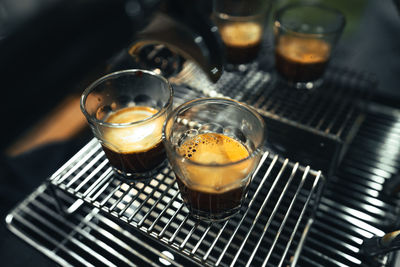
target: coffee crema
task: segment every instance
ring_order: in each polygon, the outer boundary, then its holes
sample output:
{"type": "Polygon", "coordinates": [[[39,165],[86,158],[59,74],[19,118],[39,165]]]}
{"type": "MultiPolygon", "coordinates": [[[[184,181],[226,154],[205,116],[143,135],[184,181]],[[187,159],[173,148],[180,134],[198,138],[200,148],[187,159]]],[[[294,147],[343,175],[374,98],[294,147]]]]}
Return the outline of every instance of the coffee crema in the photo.
{"type": "Polygon", "coordinates": [[[331,48],[330,44],[323,40],[319,39],[284,35],[280,37],[276,44],[275,53],[275,62],[278,72],[291,81],[298,82],[305,82],[317,80],[322,76],[330,56],[331,48]]]}
{"type": "Polygon", "coordinates": [[[263,30],[262,26],[256,23],[252,22],[236,22],[223,25],[220,30],[221,36],[226,48],[227,60],[232,63],[237,64],[250,62],[256,58],[260,49],[261,45],[263,30]]]}
{"type": "Polygon", "coordinates": [[[249,152],[244,145],[232,138],[222,134],[214,133],[207,133],[203,134],[200,134],[184,142],[179,148],[179,153],[186,158],[197,163],[210,165],[210,167],[191,165],[187,166],[187,176],[193,186],[200,190],[217,193],[225,190],[224,187],[242,179],[247,173],[247,168],[245,168],[248,163],[240,163],[237,165],[227,166],[220,166],[216,167],[212,165],[221,165],[239,161],[249,156],[249,152]]]}
{"type": "MultiPolygon", "coordinates": [[[[119,170],[125,173],[140,173],[149,171],[165,160],[165,150],[161,138],[161,134],[163,119],[156,119],[153,121],[148,121],[131,126],[121,127],[106,128],[103,133],[103,141],[102,145],[106,155],[112,165],[119,170]]],[[[108,123],[122,124],[141,121],[146,119],[156,114],[159,110],[146,106],[132,106],[115,111],[108,116],[105,121],[108,123]]]]}
{"type": "Polygon", "coordinates": [[[237,162],[248,157],[249,153],[245,146],[231,137],[216,133],[200,134],[184,142],[179,148],[179,153],[184,157],[192,161],[203,165],[187,164],[182,174],[184,177],[176,176],[182,197],[193,214],[197,215],[202,212],[209,215],[214,218],[218,218],[222,212],[230,212],[239,208],[242,200],[245,193],[245,189],[249,181],[248,177],[252,163],[251,159],[250,161],[237,162]],[[238,162],[239,163],[229,165],[229,163],[238,162]]]}

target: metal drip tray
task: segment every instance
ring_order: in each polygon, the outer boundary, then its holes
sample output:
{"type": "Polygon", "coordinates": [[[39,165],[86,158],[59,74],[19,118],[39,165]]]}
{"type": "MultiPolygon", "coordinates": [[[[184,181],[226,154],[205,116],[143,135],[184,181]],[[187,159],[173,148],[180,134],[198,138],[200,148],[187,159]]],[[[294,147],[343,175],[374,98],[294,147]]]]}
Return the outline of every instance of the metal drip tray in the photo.
{"type": "Polygon", "coordinates": [[[300,90],[290,87],[278,78],[275,73],[268,72],[260,69],[258,63],[240,67],[235,70],[224,72],[217,84],[210,83],[200,68],[188,60],[178,75],[169,80],[175,84],[187,87],[201,95],[212,97],[229,97],[246,103],[255,108],[266,119],[269,141],[272,149],[283,156],[288,157],[305,165],[310,165],[317,169],[321,169],[329,176],[333,173],[342,159],[351,141],[365,117],[365,109],[369,101],[372,89],[376,88],[376,81],[367,74],[354,72],[350,70],[338,68],[331,68],[326,72],[324,84],[320,87],[308,91],[300,90]]]}
{"type": "MultiPolygon", "coordinates": [[[[297,266],[386,266],[393,266],[393,252],[381,258],[369,258],[359,252],[362,240],[392,230],[398,225],[399,195],[388,197],[383,191],[386,182],[400,170],[399,151],[394,144],[398,144],[399,133],[400,111],[389,108],[375,105],[367,111],[366,118],[334,176],[327,184],[317,208],[312,226],[307,230],[310,220],[306,220],[312,207],[315,207],[314,198],[310,198],[309,207],[304,214],[283,263],[293,262],[289,256],[296,255],[295,248],[305,240],[297,262],[297,266]],[[308,233],[307,237],[299,239],[298,234],[308,233]]],[[[158,241],[157,236],[161,229],[154,228],[150,231],[153,235],[147,233],[149,223],[143,222],[141,228],[130,227],[118,217],[117,213],[102,212],[86,201],[71,214],[62,214],[57,211],[56,203],[49,186],[45,183],[9,213],[6,220],[8,228],[23,240],[61,265],[76,265],[97,266],[106,264],[110,266],[142,266],[153,265],[190,266],[199,261],[191,259],[190,253],[199,237],[199,230],[209,229],[202,223],[195,228],[189,224],[183,225],[172,243],[168,243],[172,231],[166,233],[163,241],[158,241]],[[182,251],[178,246],[194,228],[182,251]]],[[[273,241],[269,235],[276,233],[286,209],[281,213],[280,208],[287,207],[289,201],[283,199],[269,227],[272,232],[267,231],[252,264],[261,263],[267,255],[262,253],[272,251],[267,265],[279,262],[286,247],[281,245],[292,234],[287,232],[286,225],[292,227],[296,224],[293,218],[301,212],[301,206],[294,205],[283,229],[273,250],[268,250],[273,241]]],[[[95,197],[95,195],[82,195],[92,186],[88,192],[101,192],[101,188],[112,182],[117,186],[126,186],[111,177],[89,179],[86,185],[75,191],[85,178],[78,178],[67,190],[72,192],[67,194],[64,190],[57,190],[58,199],[68,208],[78,199],[72,195],[79,193],[81,198],[95,197]],[[101,182],[95,190],[95,181],[101,182]]],[[[54,177],[60,177],[68,171],[79,173],[84,165],[85,152],[92,150],[98,146],[94,140],[64,166],[54,177]],[[72,162],[81,167],[71,171],[72,162]]],[[[255,226],[256,238],[252,232],[242,248],[245,251],[255,245],[263,233],[262,229],[267,219],[264,215],[260,217],[262,224],[255,226]]],[[[222,262],[232,258],[242,243],[236,245],[234,237],[222,262]]],[[[180,224],[185,218],[184,212],[178,221],[170,223],[169,229],[178,229],[180,224]]],[[[222,233],[215,247],[225,248],[221,243],[229,240],[222,233]]],[[[286,193],[294,194],[292,187],[299,181],[296,177],[286,193]]],[[[297,198],[303,203],[307,196],[301,190],[297,198]]],[[[280,160],[276,160],[274,169],[280,169],[284,163],[280,160]]],[[[228,222],[226,228],[242,217],[243,213],[233,221],[228,222]]],[[[199,246],[195,253],[208,250],[202,246],[199,246]]],[[[266,167],[260,169],[257,180],[263,179],[261,173],[266,167]]],[[[267,202],[265,210],[271,214],[271,208],[267,202]]],[[[294,169],[291,163],[286,167],[289,172],[294,169]]],[[[137,224],[141,220],[133,219],[129,224],[137,224]]],[[[298,168],[297,175],[304,174],[304,170],[298,168]]],[[[59,185],[71,182],[71,176],[59,185]]],[[[245,218],[244,223],[251,226],[251,221],[245,218]]],[[[107,191],[103,191],[99,195],[104,197],[107,191]]],[[[275,190],[283,188],[278,183],[275,190]]],[[[260,193],[264,194],[268,189],[264,188],[260,193]]],[[[247,216],[255,216],[250,210],[247,216]]],[[[315,177],[309,173],[307,179],[315,177]]],[[[254,205],[262,204],[257,200],[254,205]]],[[[217,257],[209,255],[215,261],[217,257]]],[[[268,162],[275,158],[268,157],[268,162]]],[[[151,185],[145,188],[153,189],[151,185]]],[[[198,254],[200,259],[204,254],[198,254]]],[[[246,232],[240,235],[245,237],[246,232]]]]}
{"type": "Polygon", "coordinates": [[[191,218],[180,197],[173,173],[170,168],[166,168],[147,183],[127,184],[116,179],[96,139],[90,142],[61,168],[42,186],[13,210],[7,218],[8,228],[24,240],[62,265],[160,265],[189,266],[193,265],[220,266],[390,266],[393,254],[373,259],[360,254],[362,240],[391,230],[397,224],[398,196],[388,199],[383,190],[385,182],[400,169],[397,150],[389,148],[390,144],[397,144],[400,116],[398,111],[386,107],[370,108],[376,106],[368,102],[369,90],[376,85],[368,76],[341,69],[329,69],[324,87],[310,92],[300,92],[287,87],[269,73],[258,68],[257,63],[232,72],[225,72],[217,84],[208,84],[200,71],[187,61],[179,75],[170,79],[174,83],[175,105],[203,96],[226,96],[245,102],[258,109],[266,121],[271,153],[266,153],[251,184],[245,204],[238,215],[223,223],[208,223],[191,218]],[[330,177],[321,197],[326,178],[315,168],[330,177]]]}
{"type": "MultiPolygon", "coordinates": [[[[52,193],[47,184],[43,184],[5,218],[9,229],[20,238],[60,265],[65,266],[137,266],[164,265],[181,266],[191,264],[178,256],[166,253],[164,248],[151,241],[150,239],[144,240],[140,233],[133,232],[128,228],[121,226],[121,223],[106,216],[98,209],[86,204],[82,206],[72,214],[65,216],[57,211],[57,207],[52,193]]],[[[65,203],[71,205],[77,199],[65,194],[59,194],[60,199],[65,203]]]]}
{"type": "Polygon", "coordinates": [[[281,80],[275,74],[259,69],[257,63],[236,70],[224,72],[219,81],[215,84],[210,82],[205,75],[194,63],[186,61],[182,70],[177,76],[170,79],[173,83],[187,86],[207,96],[229,97],[246,103],[257,109],[261,114],[284,122],[320,135],[340,141],[346,139],[355,117],[365,112],[365,107],[370,97],[371,91],[376,85],[376,81],[367,74],[359,73],[344,69],[332,67],[327,71],[323,85],[319,88],[308,90],[299,90],[291,87],[281,80]]]}
{"type": "MultiPolygon", "coordinates": [[[[267,153],[263,157],[250,186],[246,202],[238,215],[223,223],[209,223],[193,219],[182,202],[174,176],[170,168],[166,168],[148,183],[127,184],[120,181],[113,173],[97,140],[94,139],[49,179],[54,188],[63,190],[143,232],[148,236],[164,244],[168,247],[200,264],[227,266],[236,264],[243,265],[285,266],[296,262],[311,223],[324,180],[321,173],[300,165],[267,153]]],[[[76,211],[76,203],[68,208],[60,201],[60,206],[70,212],[76,211]]]]}

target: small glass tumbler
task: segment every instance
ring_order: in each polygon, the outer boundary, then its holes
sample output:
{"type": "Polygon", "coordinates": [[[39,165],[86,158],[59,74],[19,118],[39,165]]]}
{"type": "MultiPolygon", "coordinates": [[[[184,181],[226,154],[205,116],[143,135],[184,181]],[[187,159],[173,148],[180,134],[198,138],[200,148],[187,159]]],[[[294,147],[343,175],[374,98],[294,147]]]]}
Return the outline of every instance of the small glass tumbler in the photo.
{"type": "Polygon", "coordinates": [[[225,46],[226,58],[228,63],[237,64],[245,64],[254,61],[257,57],[261,47],[265,25],[270,9],[271,1],[255,0],[242,1],[232,0],[214,0],[213,7],[213,20],[218,28],[225,46]]]}
{"type": "Polygon", "coordinates": [[[102,77],[91,84],[83,93],[81,99],[81,109],[87,120],[95,136],[100,142],[107,158],[116,173],[124,180],[131,182],[148,179],[166,162],[166,155],[164,146],[162,142],[162,128],[167,115],[172,111],[173,91],[171,86],[165,78],[152,72],[144,70],[133,69],[115,72],[102,77]]]}
{"type": "Polygon", "coordinates": [[[323,75],[334,48],[341,35],[345,25],[345,16],[339,11],[332,8],[319,5],[305,4],[292,4],[284,7],[277,11],[274,21],[275,51],[275,63],[276,69],[280,76],[292,86],[298,89],[312,89],[320,86],[323,81],[323,75]]]}
{"type": "Polygon", "coordinates": [[[265,135],[265,125],[261,116],[251,108],[237,101],[221,98],[201,98],[182,104],[169,115],[163,128],[163,141],[165,145],[169,161],[175,174],[183,201],[193,217],[207,221],[219,221],[227,219],[239,212],[244,201],[249,183],[262,155],[265,135]]]}

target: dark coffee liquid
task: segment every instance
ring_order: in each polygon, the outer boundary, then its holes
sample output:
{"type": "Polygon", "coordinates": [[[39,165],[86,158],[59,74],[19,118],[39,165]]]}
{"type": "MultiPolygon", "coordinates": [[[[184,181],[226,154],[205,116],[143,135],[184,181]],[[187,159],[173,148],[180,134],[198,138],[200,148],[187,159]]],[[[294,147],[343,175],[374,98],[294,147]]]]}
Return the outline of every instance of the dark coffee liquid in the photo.
{"type": "Polygon", "coordinates": [[[225,45],[226,51],[227,61],[231,63],[236,64],[247,63],[253,61],[257,56],[261,46],[262,34],[262,28],[259,24],[251,22],[239,22],[235,23],[230,23],[225,25],[221,27],[220,32],[225,45]]]}
{"type": "Polygon", "coordinates": [[[257,58],[259,50],[260,50],[261,43],[259,41],[258,43],[252,44],[245,46],[237,46],[226,44],[226,53],[228,62],[235,64],[249,63],[257,58]]]}
{"type": "Polygon", "coordinates": [[[211,218],[218,219],[218,217],[223,216],[224,212],[233,212],[240,208],[241,202],[243,198],[245,191],[245,187],[234,188],[234,189],[220,193],[205,192],[192,189],[186,186],[177,175],[177,180],[181,195],[186,205],[191,213],[198,216],[204,216],[205,213],[211,217],[211,218]]]}
{"type": "Polygon", "coordinates": [[[157,167],[166,157],[165,150],[163,145],[161,141],[153,147],[146,151],[134,152],[128,153],[124,153],[116,152],[110,149],[103,145],[103,149],[111,165],[120,170],[126,173],[144,173],[157,167]]]}
{"type": "Polygon", "coordinates": [[[305,82],[314,81],[322,77],[328,61],[330,53],[330,45],[324,41],[317,39],[305,39],[297,37],[286,36],[282,36],[276,46],[275,53],[275,63],[277,71],[288,80],[294,82],[305,82]]]}
{"type": "MultiPolygon", "coordinates": [[[[245,161],[231,166],[215,167],[192,165],[185,166],[185,177],[181,177],[177,176],[178,185],[183,199],[186,205],[193,215],[202,218],[217,220],[233,214],[239,210],[247,187],[248,176],[251,166],[250,161],[245,161]]],[[[207,164],[225,164],[237,161],[246,158],[249,154],[245,146],[239,142],[225,135],[214,133],[204,133],[196,136],[184,142],[179,149],[179,153],[185,157],[198,163],[207,164]]]]}
{"type": "MultiPolygon", "coordinates": [[[[161,131],[163,120],[161,117],[156,119],[131,126],[119,127],[110,127],[105,129],[103,133],[104,142],[102,143],[103,149],[111,165],[120,173],[126,176],[130,176],[136,178],[140,178],[140,176],[147,176],[153,169],[161,164],[166,158],[165,149],[161,139],[161,131]]],[[[146,119],[159,112],[151,107],[141,106],[134,106],[118,110],[112,113],[107,118],[105,122],[121,124],[139,121],[146,119]]]]}

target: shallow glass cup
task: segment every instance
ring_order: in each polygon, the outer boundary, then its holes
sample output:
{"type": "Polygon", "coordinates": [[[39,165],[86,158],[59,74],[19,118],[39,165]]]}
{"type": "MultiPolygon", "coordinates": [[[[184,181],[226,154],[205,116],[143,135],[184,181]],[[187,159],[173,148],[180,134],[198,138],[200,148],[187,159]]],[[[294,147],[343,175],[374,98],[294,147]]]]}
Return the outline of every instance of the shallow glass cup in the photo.
{"type": "Polygon", "coordinates": [[[270,9],[271,1],[259,0],[238,1],[232,0],[214,0],[213,5],[213,20],[218,28],[225,47],[226,57],[228,63],[237,64],[245,64],[254,61],[257,57],[260,50],[263,39],[265,25],[270,9]]]}
{"type": "Polygon", "coordinates": [[[190,212],[195,218],[210,221],[224,220],[239,212],[246,195],[248,186],[261,157],[265,134],[265,124],[260,115],[251,108],[237,101],[221,98],[202,98],[185,103],[180,106],[169,115],[165,123],[163,131],[163,141],[166,147],[167,155],[176,176],[182,198],[190,212]]]}
{"type": "Polygon", "coordinates": [[[171,85],[165,78],[152,72],[144,70],[133,69],[115,72],[100,78],[90,85],[83,93],[81,99],[81,109],[87,119],[95,137],[99,140],[108,159],[115,172],[123,179],[132,182],[149,178],[156,173],[158,169],[162,167],[166,161],[165,149],[162,140],[162,126],[167,116],[172,110],[173,93],[171,85]]]}
{"type": "Polygon", "coordinates": [[[335,9],[319,5],[305,4],[293,4],[284,7],[276,12],[274,23],[275,49],[275,64],[278,74],[292,86],[299,89],[312,89],[321,85],[323,81],[323,75],[330,59],[335,46],[343,31],[345,24],[345,18],[341,12],[335,9]]]}

